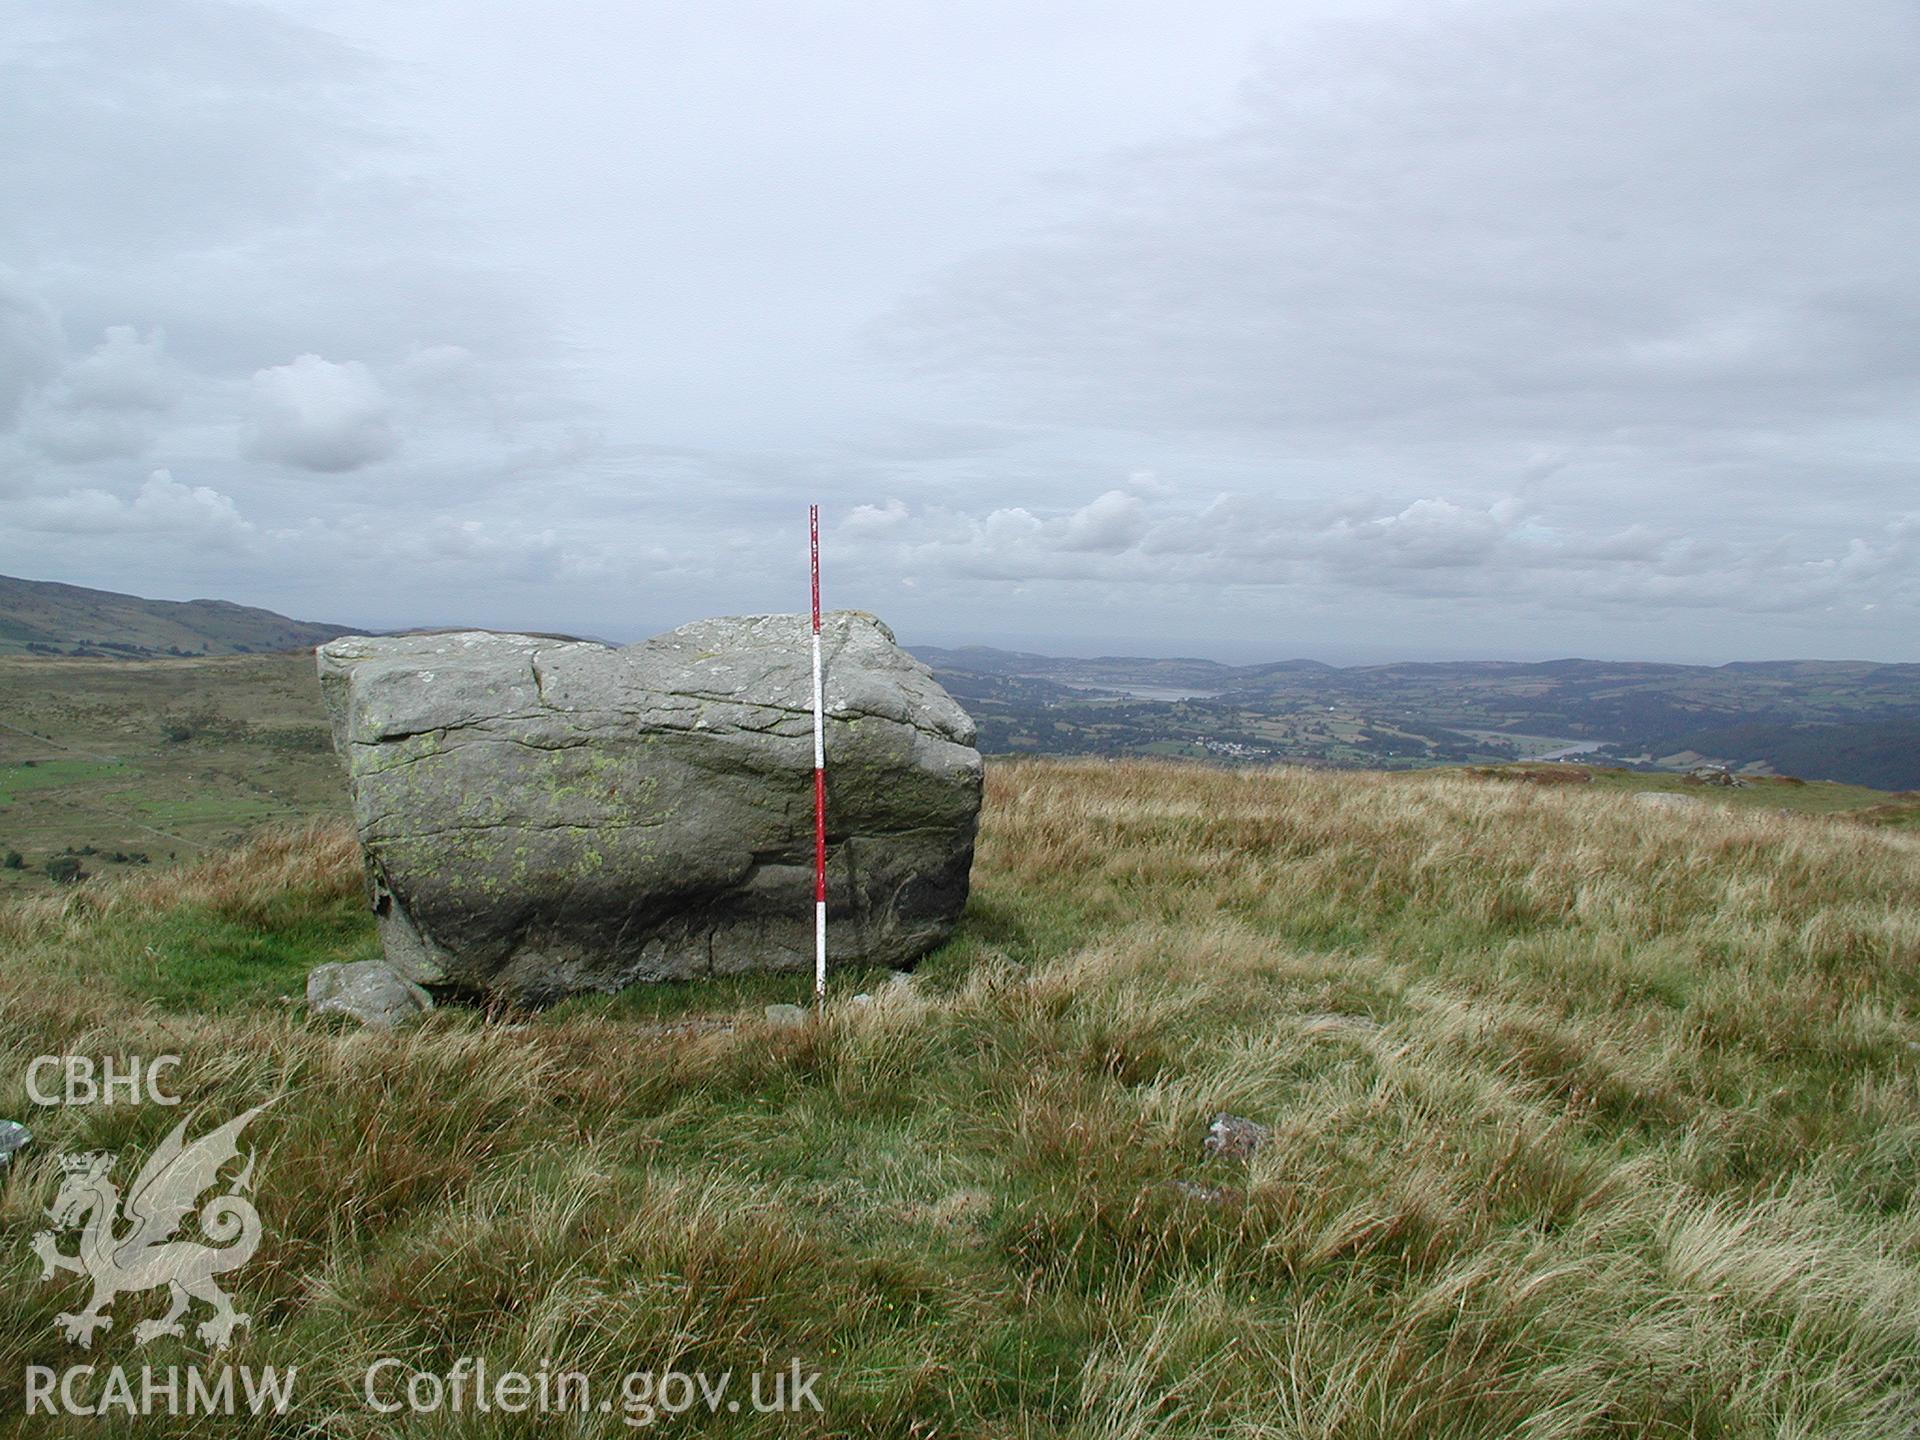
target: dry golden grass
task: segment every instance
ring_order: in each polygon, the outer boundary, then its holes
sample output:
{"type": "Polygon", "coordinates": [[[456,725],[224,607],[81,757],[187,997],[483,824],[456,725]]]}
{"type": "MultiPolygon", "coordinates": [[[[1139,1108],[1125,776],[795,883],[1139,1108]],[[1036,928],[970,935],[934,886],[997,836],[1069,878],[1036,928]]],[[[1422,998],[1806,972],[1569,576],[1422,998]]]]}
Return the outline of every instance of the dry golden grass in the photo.
{"type": "Polygon", "coordinates": [[[70,886],[17,899],[0,911],[0,938],[16,944],[97,919],[191,906],[243,920],[271,914],[290,894],[318,904],[357,896],[362,884],[357,847],[350,823],[334,818],[296,826],[263,829],[241,845],[215,853],[184,866],[133,872],[102,883],[70,886]]]}
{"type": "MultiPolygon", "coordinates": [[[[0,920],[0,1044],[13,1074],[38,1052],[180,1053],[186,1099],[222,1116],[277,1094],[258,1132],[267,1241],[240,1286],[255,1323],[234,1361],[302,1366],[300,1434],[532,1434],[514,1417],[373,1417],[353,1401],[358,1374],[380,1354],[441,1370],[462,1354],[532,1370],[543,1360],[613,1382],[628,1369],[776,1369],[797,1355],[822,1372],[822,1417],[682,1416],[673,1428],[694,1433],[1124,1437],[1888,1436],[1920,1414],[1920,836],[1748,811],[1648,811],[1617,795],[1470,779],[1035,762],[993,766],[968,924],[917,980],[798,1032],[769,1031],[741,998],[734,1027],[663,1031],[614,1006],[570,1005],[536,1018],[444,1010],[402,1035],[357,1034],[276,1003],[247,977],[301,960],[303,944],[365,945],[356,857],[337,828],[276,835],[200,867],[37,903],[0,920]],[[1218,1109],[1260,1119],[1274,1135],[1250,1162],[1204,1160],[1198,1141],[1218,1109]],[[175,973],[206,928],[229,938],[203,1014],[175,973]]],[[[52,1151],[150,1147],[175,1115],[119,1107],[32,1116],[44,1140],[0,1194],[7,1235],[32,1230],[53,1188],[52,1151]]],[[[14,1245],[0,1303],[0,1373],[74,1360],[51,1323],[74,1300],[14,1245]]],[[[134,1297],[98,1357],[130,1362],[134,1297]]],[[[34,1434],[93,1434],[96,1421],[35,1422],[34,1434]]],[[[165,1341],[138,1358],[181,1361],[165,1341]]]]}

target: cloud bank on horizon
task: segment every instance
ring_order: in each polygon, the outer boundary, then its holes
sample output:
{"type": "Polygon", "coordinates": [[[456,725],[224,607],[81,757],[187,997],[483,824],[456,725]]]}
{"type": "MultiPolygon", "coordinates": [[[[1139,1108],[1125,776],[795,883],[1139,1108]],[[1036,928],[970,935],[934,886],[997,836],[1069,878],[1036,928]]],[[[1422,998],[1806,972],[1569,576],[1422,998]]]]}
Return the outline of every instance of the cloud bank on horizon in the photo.
{"type": "Polygon", "coordinates": [[[0,47],[0,367],[0,571],[165,596],[213,595],[366,626],[466,622],[633,637],[709,612],[796,608],[804,598],[804,505],[824,502],[830,602],[876,610],[907,638],[1257,658],[1602,655],[1699,660],[1814,655],[1920,660],[1920,94],[1908,82],[1920,15],[1895,0],[1844,6],[1313,0],[1285,14],[1235,0],[1191,17],[1149,3],[874,7],[848,0],[713,7],[306,0],[91,0],[18,18],[0,47]]]}

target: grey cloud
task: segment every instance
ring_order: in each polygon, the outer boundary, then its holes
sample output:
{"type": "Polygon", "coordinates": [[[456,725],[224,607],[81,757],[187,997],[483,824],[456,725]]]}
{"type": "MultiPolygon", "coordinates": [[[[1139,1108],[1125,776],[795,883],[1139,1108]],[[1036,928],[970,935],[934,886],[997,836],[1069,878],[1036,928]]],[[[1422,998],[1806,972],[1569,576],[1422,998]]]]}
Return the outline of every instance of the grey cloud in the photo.
{"type": "MultiPolygon", "coordinates": [[[[406,134],[371,119],[393,75],[351,44],[260,4],[193,0],[86,0],[14,16],[0,45],[0,127],[19,140],[1,149],[0,296],[0,569],[163,595],[212,594],[334,615],[372,606],[388,624],[431,603],[441,618],[459,618],[449,568],[464,563],[477,577],[522,561],[483,553],[452,507],[592,460],[587,412],[567,394],[546,321],[536,318],[519,283],[492,264],[448,197],[424,181],[406,134]],[[383,525],[353,528],[353,508],[373,483],[384,486],[383,525]],[[435,592],[410,593],[394,579],[410,565],[434,578],[435,592]],[[446,562],[428,565],[407,547],[429,535],[446,562]],[[348,532],[365,553],[345,553],[331,538],[348,532]]],[[[494,515],[487,533],[511,534],[515,522],[494,515]]]]}
{"type": "Polygon", "coordinates": [[[11,421],[28,395],[57,371],[61,356],[62,342],[57,320],[46,302],[23,285],[12,281],[0,269],[0,427],[11,421]]]}
{"type": "Polygon", "coordinates": [[[182,380],[166,355],[163,335],[157,331],[143,334],[131,326],[111,326],[98,346],[66,369],[59,382],[59,402],[68,406],[107,410],[164,411],[176,404],[181,395],[182,380]]]}
{"type": "Polygon", "coordinates": [[[260,6],[205,0],[93,0],[18,19],[0,73],[5,82],[0,108],[11,134],[34,139],[0,149],[0,186],[13,200],[0,214],[0,237],[14,254],[62,256],[81,269],[139,251],[158,257],[224,244],[263,215],[291,218],[312,210],[345,166],[360,158],[368,132],[334,97],[368,70],[366,59],[340,40],[288,22],[260,6]]]}
{"type": "MultiPolygon", "coordinates": [[[[1312,593],[1371,597],[1376,613],[1396,595],[1658,617],[1679,607],[1742,614],[1900,614],[1917,599],[1907,511],[1916,497],[1911,396],[1919,386],[1920,93],[1905,80],[1920,14],[1886,0],[1820,13],[1777,0],[1740,9],[1630,1],[1592,5],[1377,6],[1367,20],[1300,21],[1270,48],[1233,124],[1087,167],[1065,219],[946,271],[873,332],[879,350],[1006,421],[1082,435],[1131,433],[1162,472],[1201,476],[1238,457],[1237,488],[1203,508],[1144,505],[1151,519],[1089,547],[1102,516],[1061,500],[988,513],[906,551],[900,564],[1006,582],[1257,585],[1292,605],[1312,593]]],[[[894,533],[955,528],[933,494],[894,533]]]]}
{"type": "Polygon", "coordinates": [[[134,413],[48,407],[31,414],[22,427],[22,439],[41,456],[57,462],[78,463],[137,458],[150,452],[157,430],[150,416],[134,413]]]}
{"type": "Polygon", "coordinates": [[[1018,507],[974,515],[936,509],[918,513],[899,503],[852,513],[840,533],[862,557],[887,553],[904,572],[1019,585],[1036,580],[1253,586],[1327,595],[1445,598],[1502,597],[1551,607],[1632,604],[1725,609],[1756,616],[1835,602],[1861,606],[1911,604],[1920,599],[1920,514],[1900,515],[1828,552],[1810,545],[1747,546],[1699,539],[1638,524],[1600,534],[1561,525],[1518,495],[1474,505],[1428,496],[1393,510],[1352,501],[1337,507],[1306,507],[1245,495],[1221,495],[1197,509],[1155,505],[1116,489],[1075,510],[1045,516],[1018,507]],[[1085,543],[1096,532],[1110,543],[1085,543]],[[1123,534],[1112,523],[1127,516],[1123,534]]]}
{"type": "Polygon", "coordinates": [[[326,520],[313,519],[269,537],[282,555],[316,555],[347,572],[373,579],[386,567],[403,566],[413,581],[441,587],[477,573],[486,573],[492,585],[514,587],[552,582],[568,572],[593,573],[600,562],[590,546],[569,545],[552,526],[535,531],[511,519],[442,513],[424,517],[398,534],[381,515],[358,511],[326,520]]]}
{"type": "MultiPolygon", "coordinates": [[[[0,149],[0,257],[79,344],[126,326],[144,336],[161,329],[191,405],[242,422],[249,376],[307,353],[394,370],[425,352],[462,352],[473,361],[455,410],[490,395],[488,423],[509,430],[554,408],[551,333],[518,285],[485,259],[485,248],[450,199],[425,181],[407,136],[369,118],[387,72],[353,45],[260,4],[215,0],[89,0],[42,13],[0,49],[0,127],[33,141],[0,149]]],[[[297,463],[332,464],[374,447],[370,439],[334,445],[291,437],[284,447],[297,463]]]]}
{"type": "Polygon", "coordinates": [[[1893,403],[1920,374],[1911,238],[1920,228],[1911,164],[1920,142],[1920,99],[1903,78],[1920,26],[1909,7],[1870,1],[1839,16],[1779,2],[1751,7],[1739,22],[1715,7],[1639,4],[1453,6],[1293,35],[1250,89],[1243,122],[1226,133],[1133,155],[1105,176],[1102,208],[1025,246],[979,258],[929,293],[882,337],[893,351],[960,380],[1017,384],[1016,413],[1059,421],[1336,433],[1371,424],[1410,436],[1494,430],[1588,440],[1632,426],[1772,426],[1786,416],[1840,416],[1893,403]]]}
{"type": "Polygon", "coordinates": [[[1079,18],[1012,1],[888,11],[837,1],[808,14],[809,48],[784,43],[789,6],[663,8],[568,0],[559,9],[307,4],[294,0],[78,0],[19,10],[0,46],[0,299],[0,567],[161,594],[210,593],[368,625],[464,620],[634,635],[704,612],[803,604],[805,502],[826,508],[829,603],[877,607],[907,636],[1255,652],[1546,647],[1679,656],[1914,652],[1920,291],[1919,97],[1907,73],[1920,16],[1895,0],[1826,8],[1632,0],[1307,0],[1288,8],[1231,0],[1185,13],[1135,0],[1103,8],[1097,48],[1079,18]],[[610,37],[632,66],[606,72],[610,37]]]}
{"type": "Polygon", "coordinates": [[[53,460],[75,462],[137,457],[148,452],[168,413],[181,401],[186,379],[165,353],[163,337],[157,332],[143,335],[130,326],[113,326],[95,348],[67,365],[32,396],[20,421],[21,434],[26,443],[53,460]]]}

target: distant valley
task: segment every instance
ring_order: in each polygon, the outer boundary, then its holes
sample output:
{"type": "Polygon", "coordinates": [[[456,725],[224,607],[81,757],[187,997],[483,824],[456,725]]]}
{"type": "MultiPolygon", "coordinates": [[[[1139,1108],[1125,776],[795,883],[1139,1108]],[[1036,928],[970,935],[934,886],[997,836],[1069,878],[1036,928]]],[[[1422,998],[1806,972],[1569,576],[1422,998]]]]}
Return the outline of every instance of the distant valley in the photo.
{"type": "Polygon", "coordinates": [[[1396,768],[1574,758],[1647,770],[1686,770],[1703,763],[1895,790],[1920,789],[1920,665],[1813,661],[1735,663],[1716,667],[1569,659],[1541,663],[1465,662],[1336,667],[1308,660],[1233,667],[1202,659],[1060,658],[990,649],[919,647],[916,652],[981,722],[982,748],[991,753],[1165,755],[1234,763],[1396,768]]]}

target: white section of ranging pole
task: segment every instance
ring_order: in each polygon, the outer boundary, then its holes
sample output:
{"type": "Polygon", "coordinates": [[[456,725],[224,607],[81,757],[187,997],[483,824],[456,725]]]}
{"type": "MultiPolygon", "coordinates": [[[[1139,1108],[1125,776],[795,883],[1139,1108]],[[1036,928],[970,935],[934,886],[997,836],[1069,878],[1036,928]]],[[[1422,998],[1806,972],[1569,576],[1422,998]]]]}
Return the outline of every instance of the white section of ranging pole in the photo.
{"type": "Polygon", "coordinates": [[[815,901],[815,994],[817,1005],[825,1007],[826,931],[827,907],[825,901],[815,901]]]}
{"type": "MultiPolygon", "coordinates": [[[[824,740],[821,638],[816,619],[812,640],[816,837],[820,835],[824,826],[824,740]]],[[[824,855],[820,843],[816,838],[815,938],[815,994],[817,1003],[824,1006],[826,989],[826,943],[827,903],[824,895],[825,885],[824,855]]]]}
{"type": "Polygon", "coordinates": [[[825,794],[823,676],[821,642],[818,513],[818,505],[812,505],[809,511],[812,613],[811,637],[813,694],[815,837],[815,996],[817,1005],[824,1008],[826,992],[826,943],[825,794]]]}

